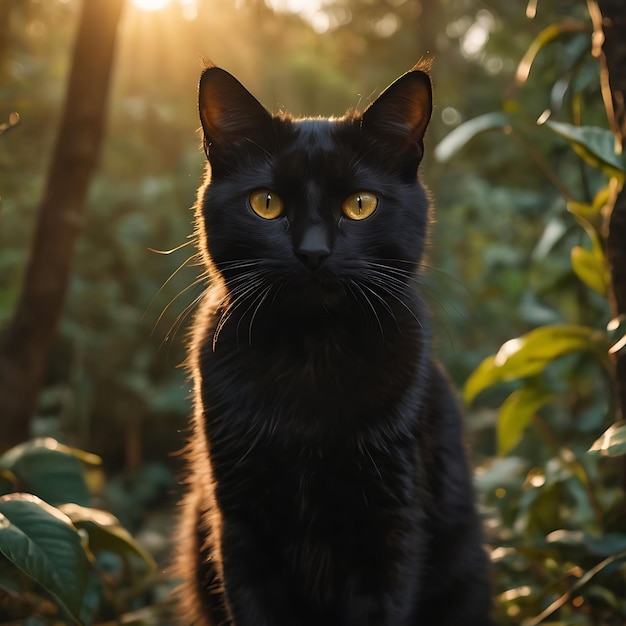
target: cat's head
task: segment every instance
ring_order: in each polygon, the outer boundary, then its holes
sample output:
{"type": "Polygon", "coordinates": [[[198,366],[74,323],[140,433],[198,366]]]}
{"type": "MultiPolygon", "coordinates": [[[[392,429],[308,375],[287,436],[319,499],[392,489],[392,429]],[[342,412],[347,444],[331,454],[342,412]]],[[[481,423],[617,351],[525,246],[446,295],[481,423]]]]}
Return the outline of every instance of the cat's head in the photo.
{"type": "Polygon", "coordinates": [[[211,173],[198,202],[198,225],[205,251],[234,294],[245,298],[246,288],[258,299],[277,297],[272,288],[308,307],[318,303],[326,309],[348,292],[379,306],[383,301],[396,299],[419,264],[423,251],[428,219],[428,200],[416,174],[424,152],[424,136],[432,111],[431,83],[427,72],[416,68],[397,79],[361,114],[352,113],[337,119],[294,119],[281,115],[272,115],[229,73],[217,67],[208,67],[201,76],[199,91],[199,111],[211,173]]]}

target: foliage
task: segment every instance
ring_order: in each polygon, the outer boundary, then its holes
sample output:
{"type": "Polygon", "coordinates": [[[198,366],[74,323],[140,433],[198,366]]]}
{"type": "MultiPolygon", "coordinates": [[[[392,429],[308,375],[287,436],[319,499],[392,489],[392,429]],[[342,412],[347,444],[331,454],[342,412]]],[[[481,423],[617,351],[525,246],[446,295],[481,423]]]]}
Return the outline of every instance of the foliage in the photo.
{"type": "MultiPolygon", "coordinates": [[[[589,99],[588,83],[579,79],[592,60],[587,48],[581,48],[566,74],[556,77],[568,97],[572,122],[546,120],[547,112],[540,119],[541,128],[565,139],[587,165],[573,163],[585,183],[581,200],[570,192],[566,173],[558,175],[545,159],[540,161],[553,183],[567,196],[566,209],[582,231],[570,253],[570,272],[579,282],[563,281],[551,285],[551,292],[564,284],[579,297],[580,308],[562,312],[561,320],[540,326],[504,343],[495,355],[486,357],[468,378],[463,391],[467,404],[492,386],[517,381],[505,386],[509,395],[499,405],[496,427],[497,449],[502,458],[491,463],[477,479],[492,509],[496,567],[500,592],[498,607],[502,620],[527,626],[543,623],[566,624],[622,624],[626,618],[626,540],[623,484],[617,462],[626,452],[624,423],[614,423],[601,435],[602,428],[616,419],[614,365],[609,355],[624,342],[615,331],[625,332],[619,320],[608,321],[609,306],[597,300],[610,294],[609,272],[604,251],[604,212],[624,180],[626,161],[615,153],[613,134],[606,128],[582,125],[579,112],[586,97],[590,108],[602,105],[596,93],[589,99]],[[608,183],[598,176],[598,171],[609,177],[608,183]],[[584,309],[593,301],[595,310],[584,309]],[[585,318],[585,324],[569,317],[585,318]]],[[[487,113],[458,127],[436,148],[440,158],[449,159],[477,134],[498,128],[523,137],[526,131],[520,115],[504,112],[487,113]]],[[[588,29],[572,21],[546,27],[533,42],[518,68],[517,78],[524,83],[534,59],[548,45],[568,46],[564,38],[588,29]]],[[[565,227],[546,248],[550,248],[562,237],[565,227]]],[[[568,113],[564,102],[558,103],[562,117],[568,113]]],[[[548,261],[545,251],[538,260],[548,261]]]]}
{"type": "Polygon", "coordinates": [[[11,449],[0,458],[0,618],[2,622],[36,616],[41,624],[63,621],[90,625],[111,614],[119,616],[128,611],[132,604],[133,596],[140,596],[156,567],[154,560],[119,523],[115,516],[105,511],[89,507],[90,496],[83,466],[93,469],[100,464],[100,459],[94,455],[67,447],[50,438],[34,440],[11,449]]]}
{"type": "MultiPolygon", "coordinates": [[[[200,0],[195,19],[187,19],[179,2],[152,14],[129,9],[122,33],[112,94],[106,151],[89,202],[64,316],[39,405],[34,433],[54,436],[102,455],[108,476],[106,500],[94,500],[95,458],[77,456],[75,449],[31,443],[1,458],[0,493],[27,492],[40,497],[10,495],[0,506],[16,544],[44,553],[40,572],[23,571],[5,555],[0,564],[0,613],[16,620],[31,612],[41,624],[73,611],[92,620],[145,619],[127,613],[154,602],[150,576],[139,578],[141,563],[122,527],[102,509],[111,509],[134,533],[171,487],[163,461],[174,467],[189,406],[189,386],[178,364],[184,359],[184,328],[202,288],[189,243],[193,199],[202,171],[194,97],[202,54],[236,74],[269,108],[307,115],[336,114],[366,101],[422,56],[434,56],[435,112],[429,131],[423,174],[437,200],[437,221],[424,286],[440,339],[439,352],[457,382],[470,377],[464,395],[473,402],[468,422],[479,469],[477,483],[486,508],[493,554],[499,624],[619,624],[624,622],[624,494],[619,475],[626,425],[612,422],[611,368],[606,349],[618,349],[624,321],[609,319],[602,225],[603,207],[623,176],[623,161],[613,153],[600,99],[597,63],[589,53],[590,27],[583,1],[540,3],[538,20],[527,23],[518,4],[481,0],[399,1],[329,0],[312,23],[259,0],[200,0]],[[46,580],[45,555],[61,540],[74,573],[87,572],[82,582],[46,580]],[[87,582],[83,600],[55,597],[87,582]],[[547,107],[551,117],[538,127],[534,122],[547,107]]],[[[0,326],[15,304],[66,75],[80,0],[8,0],[0,5],[0,133],[0,194],[0,326]]]]}

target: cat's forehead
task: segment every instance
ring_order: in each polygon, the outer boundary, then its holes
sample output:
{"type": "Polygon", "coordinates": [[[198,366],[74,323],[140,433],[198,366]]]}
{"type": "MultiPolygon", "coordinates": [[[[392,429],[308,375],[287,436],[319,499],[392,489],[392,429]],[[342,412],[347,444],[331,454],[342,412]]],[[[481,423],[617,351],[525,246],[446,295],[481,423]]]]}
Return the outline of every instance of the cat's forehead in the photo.
{"type": "Polygon", "coordinates": [[[311,184],[322,184],[338,178],[344,178],[349,175],[354,155],[352,143],[345,135],[345,121],[323,118],[291,120],[283,136],[274,166],[274,174],[282,181],[301,181],[305,179],[311,184]]]}
{"type": "Polygon", "coordinates": [[[305,118],[296,120],[295,119],[293,128],[294,130],[296,143],[300,146],[306,147],[309,150],[317,150],[331,152],[336,148],[336,141],[335,136],[338,124],[337,120],[322,118],[305,118]]]}

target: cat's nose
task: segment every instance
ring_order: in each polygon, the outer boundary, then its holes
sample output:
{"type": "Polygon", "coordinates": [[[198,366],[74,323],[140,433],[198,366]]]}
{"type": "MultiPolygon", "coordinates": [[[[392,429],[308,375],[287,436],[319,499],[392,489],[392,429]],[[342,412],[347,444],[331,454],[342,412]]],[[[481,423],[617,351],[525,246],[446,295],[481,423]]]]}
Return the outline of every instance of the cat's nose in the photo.
{"type": "Polygon", "coordinates": [[[329,252],[326,248],[325,250],[314,249],[304,251],[300,250],[298,252],[298,256],[303,263],[312,270],[318,269],[321,265],[325,258],[329,257],[329,252]]]}
{"type": "Polygon", "coordinates": [[[295,252],[298,257],[309,269],[314,270],[318,269],[326,258],[330,255],[330,245],[328,233],[325,227],[319,223],[308,228],[304,233],[302,239],[295,252]]]}

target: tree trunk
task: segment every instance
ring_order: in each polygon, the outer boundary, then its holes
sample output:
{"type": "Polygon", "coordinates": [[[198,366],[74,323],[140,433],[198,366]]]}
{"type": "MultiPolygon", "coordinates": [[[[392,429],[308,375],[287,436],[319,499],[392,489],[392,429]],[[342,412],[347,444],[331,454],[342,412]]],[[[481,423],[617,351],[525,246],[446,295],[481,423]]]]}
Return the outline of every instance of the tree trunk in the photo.
{"type": "MultiPolygon", "coordinates": [[[[626,12],[624,0],[589,0],[588,4],[594,25],[594,55],[600,58],[602,91],[610,123],[619,146],[626,151],[626,12]]],[[[618,194],[608,220],[607,247],[607,255],[611,271],[614,316],[626,318],[626,187],[622,187],[618,194]]],[[[618,397],[622,418],[626,417],[626,348],[615,353],[618,397]]]]}
{"type": "Polygon", "coordinates": [[[104,133],[108,90],[113,62],[116,32],[125,0],[84,0],[81,12],[64,106],[45,188],[38,210],[35,232],[22,290],[12,317],[0,336],[0,448],[6,448],[27,438],[47,364],[47,358],[56,333],[67,290],[74,245],[82,226],[84,209],[89,183],[96,168],[104,133]]]}

